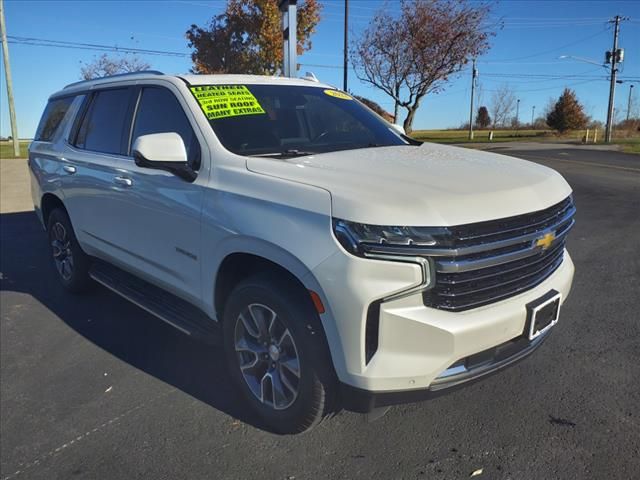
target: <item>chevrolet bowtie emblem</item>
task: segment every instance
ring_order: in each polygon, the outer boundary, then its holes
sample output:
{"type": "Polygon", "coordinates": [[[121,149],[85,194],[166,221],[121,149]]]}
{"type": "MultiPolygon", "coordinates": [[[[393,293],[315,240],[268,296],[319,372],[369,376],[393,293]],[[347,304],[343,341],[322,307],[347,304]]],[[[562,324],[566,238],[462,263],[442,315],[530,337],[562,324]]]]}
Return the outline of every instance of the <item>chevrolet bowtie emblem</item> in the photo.
{"type": "Polygon", "coordinates": [[[552,244],[555,241],[556,237],[554,232],[549,232],[542,237],[535,240],[535,246],[537,247],[541,247],[543,251],[544,250],[548,249],[552,244]]]}

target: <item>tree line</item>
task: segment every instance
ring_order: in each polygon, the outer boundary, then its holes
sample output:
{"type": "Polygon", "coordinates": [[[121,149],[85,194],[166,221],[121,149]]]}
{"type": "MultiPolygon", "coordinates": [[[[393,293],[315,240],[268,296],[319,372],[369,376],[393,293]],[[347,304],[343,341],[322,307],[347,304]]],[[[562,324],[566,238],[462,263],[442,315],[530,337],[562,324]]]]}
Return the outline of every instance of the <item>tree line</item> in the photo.
{"type": "MultiPolygon", "coordinates": [[[[590,123],[590,117],[585,113],[583,105],[579,101],[575,92],[567,87],[557,99],[550,99],[542,115],[532,120],[528,127],[537,129],[550,128],[562,133],[570,130],[583,129],[590,123]]],[[[515,93],[508,85],[503,85],[494,92],[491,99],[490,107],[480,106],[477,111],[474,122],[475,127],[481,129],[501,127],[505,128],[518,128],[522,123],[518,117],[513,115],[517,101],[515,93]]]]}

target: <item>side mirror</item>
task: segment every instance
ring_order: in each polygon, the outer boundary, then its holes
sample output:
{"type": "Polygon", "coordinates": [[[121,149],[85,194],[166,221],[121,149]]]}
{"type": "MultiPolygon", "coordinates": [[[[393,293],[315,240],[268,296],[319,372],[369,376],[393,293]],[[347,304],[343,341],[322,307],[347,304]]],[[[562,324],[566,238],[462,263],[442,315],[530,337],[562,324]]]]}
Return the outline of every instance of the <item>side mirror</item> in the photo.
{"type": "Polygon", "coordinates": [[[132,151],[136,165],[147,168],[166,170],[190,182],[194,181],[196,177],[196,173],[192,170],[188,164],[186,149],[183,140],[177,133],[172,132],[141,135],[135,141],[132,147],[132,151]]]}
{"type": "Polygon", "coordinates": [[[394,130],[402,135],[407,135],[403,126],[398,124],[391,124],[391,126],[393,129],[394,130]]]}

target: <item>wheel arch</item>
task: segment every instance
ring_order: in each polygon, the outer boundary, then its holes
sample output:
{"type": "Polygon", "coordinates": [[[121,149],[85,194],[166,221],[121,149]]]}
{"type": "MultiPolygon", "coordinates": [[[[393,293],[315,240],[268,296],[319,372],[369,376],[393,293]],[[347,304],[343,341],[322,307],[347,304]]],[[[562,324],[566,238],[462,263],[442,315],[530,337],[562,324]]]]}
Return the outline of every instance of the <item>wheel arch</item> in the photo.
{"type": "Polygon", "coordinates": [[[214,276],[213,291],[214,296],[213,303],[217,319],[222,317],[224,304],[235,285],[240,281],[254,274],[270,271],[287,277],[298,285],[303,290],[317,292],[326,310],[326,299],[320,286],[304,263],[285,250],[280,247],[261,240],[235,239],[234,244],[234,249],[225,252],[219,256],[218,267],[214,276]]]}
{"type": "Polygon", "coordinates": [[[234,238],[233,247],[225,250],[224,246],[217,250],[218,266],[212,279],[213,307],[215,317],[221,322],[224,312],[224,303],[237,283],[248,276],[268,269],[287,276],[307,293],[306,298],[313,308],[314,304],[309,290],[315,292],[320,299],[324,308],[324,313],[318,315],[326,343],[329,350],[335,372],[340,379],[346,371],[346,365],[344,354],[339,348],[340,344],[338,332],[330,304],[320,284],[309,268],[304,263],[289,252],[278,246],[258,239],[244,237],[234,238]]]}
{"type": "Polygon", "coordinates": [[[49,216],[54,209],[59,208],[63,209],[68,215],[66,208],[62,200],[56,195],[52,193],[47,192],[42,196],[40,205],[43,224],[45,228],[47,227],[49,216]]]}

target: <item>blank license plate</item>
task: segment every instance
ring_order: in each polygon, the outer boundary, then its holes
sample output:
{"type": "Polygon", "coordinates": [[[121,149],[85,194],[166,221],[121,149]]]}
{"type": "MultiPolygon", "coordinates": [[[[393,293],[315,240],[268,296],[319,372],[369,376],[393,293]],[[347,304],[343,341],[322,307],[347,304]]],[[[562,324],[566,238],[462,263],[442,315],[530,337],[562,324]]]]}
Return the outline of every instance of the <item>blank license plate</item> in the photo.
{"type": "Polygon", "coordinates": [[[530,341],[538,337],[555,325],[558,321],[561,299],[561,293],[552,290],[541,298],[527,305],[527,315],[528,319],[527,324],[528,328],[526,331],[530,341]]]}

